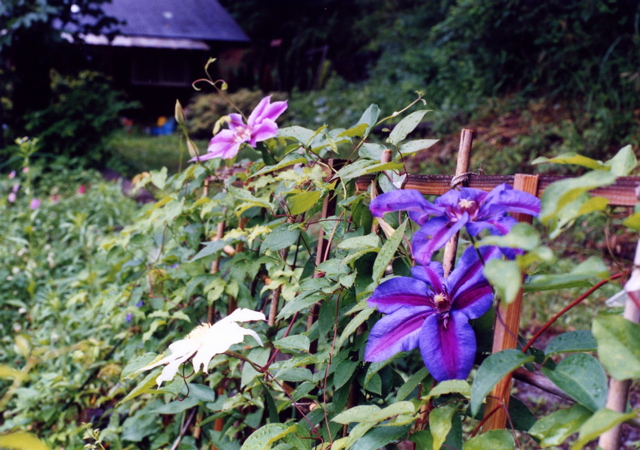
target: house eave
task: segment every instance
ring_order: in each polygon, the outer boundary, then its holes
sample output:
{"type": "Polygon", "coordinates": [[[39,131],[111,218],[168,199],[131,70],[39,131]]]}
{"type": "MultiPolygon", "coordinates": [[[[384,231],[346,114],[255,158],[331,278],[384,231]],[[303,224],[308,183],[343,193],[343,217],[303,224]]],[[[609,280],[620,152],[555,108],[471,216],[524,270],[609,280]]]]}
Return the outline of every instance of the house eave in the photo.
{"type": "MultiPolygon", "coordinates": [[[[168,49],[179,49],[194,50],[209,51],[210,47],[205,41],[180,38],[153,37],[141,36],[130,36],[116,35],[111,41],[106,35],[100,35],[88,34],[86,35],[81,35],[79,39],[85,44],[100,46],[125,47],[168,49]]],[[[71,42],[75,42],[69,34],[63,32],[63,37],[71,42]]]]}

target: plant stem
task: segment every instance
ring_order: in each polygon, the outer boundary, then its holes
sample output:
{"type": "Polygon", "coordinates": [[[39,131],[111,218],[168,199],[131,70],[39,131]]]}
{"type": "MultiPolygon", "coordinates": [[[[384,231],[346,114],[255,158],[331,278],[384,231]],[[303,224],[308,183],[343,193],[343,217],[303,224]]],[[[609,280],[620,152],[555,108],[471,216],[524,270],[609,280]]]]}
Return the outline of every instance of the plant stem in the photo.
{"type": "Polygon", "coordinates": [[[608,283],[625,275],[624,273],[618,273],[605,280],[602,280],[578,298],[572,302],[555,315],[541,327],[522,349],[522,351],[526,353],[527,351],[540,336],[560,317],[568,311],[586,299],[590,295],[598,289],[608,283]]]}

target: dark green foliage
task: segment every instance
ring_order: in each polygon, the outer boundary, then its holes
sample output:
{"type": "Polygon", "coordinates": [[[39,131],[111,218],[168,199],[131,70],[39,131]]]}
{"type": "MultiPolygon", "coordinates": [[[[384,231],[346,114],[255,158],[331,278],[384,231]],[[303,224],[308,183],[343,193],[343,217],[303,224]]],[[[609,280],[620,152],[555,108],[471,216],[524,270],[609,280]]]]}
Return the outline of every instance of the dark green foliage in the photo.
{"type": "Polygon", "coordinates": [[[48,108],[28,114],[25,129],[29,134],[39,136],[42,142],[42,153],[60,155],[72,158],[77,158],[82,165],[95,166],[104,164],[112,156],[105,138],[119,127],[119,115],[125,110],[136,106],[135,103],[125,101],[122,93],[113,90],[107,78],[95,72],[85,71],[79,74],[77,78],[71,78],[55,75],[53,82],[53,102],[48,108]]]}

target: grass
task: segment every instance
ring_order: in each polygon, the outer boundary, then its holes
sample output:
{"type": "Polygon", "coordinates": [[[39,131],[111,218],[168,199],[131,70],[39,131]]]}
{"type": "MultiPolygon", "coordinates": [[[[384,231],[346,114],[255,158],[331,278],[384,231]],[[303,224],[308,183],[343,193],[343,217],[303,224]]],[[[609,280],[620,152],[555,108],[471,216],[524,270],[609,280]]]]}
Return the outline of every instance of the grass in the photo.
{"type": "MultiPolygon", "coordinates": [[[[187,165],[190,158],[185,142],[181,135],[177,134],[158,136],[150,136],[134,130],[130,133],[123,130],[115,133],[110,143],[115,153],[124,165],[131,168],[134,172],[140,172],[152,170],[158,170],[166,166],[170,174],[176,173],[187,165]]],[[[207,140],[196,140],[195,143],[201,154],[206,151],[207,140]]]]}

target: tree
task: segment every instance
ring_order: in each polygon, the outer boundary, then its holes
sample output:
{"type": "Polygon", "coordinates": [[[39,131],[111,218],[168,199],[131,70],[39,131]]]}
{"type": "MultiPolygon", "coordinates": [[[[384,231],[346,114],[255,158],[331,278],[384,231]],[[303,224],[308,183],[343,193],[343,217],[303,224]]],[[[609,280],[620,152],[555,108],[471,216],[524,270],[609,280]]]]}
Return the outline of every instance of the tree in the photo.
{"type": "MultiPolygon", "coordinates": [[[[9,124],[19,128],[24,116],[28,112],[44,109],[49,103],[51,93],[49,73],[52,68],[61,68],[69,72],[73,67],[60,67],[70,58],[61,58],[61,51],[66,39],[77,39],[80,34],[97,33],[110,28],[113,33],[118,22],[115,18],[105,16],[100,6],[109,0],[3,0],[0,4],[0,68],[5,68],[0,73],[3,88],[6,92],[0,92],[2,96],[10,99],[11,115],[5,119],[9,124]]],[[[0,123],[4,119],[0,116],[0,123]]]]}

